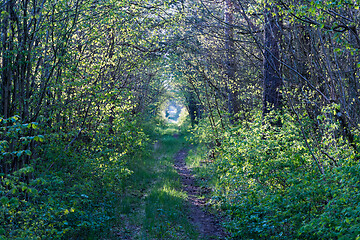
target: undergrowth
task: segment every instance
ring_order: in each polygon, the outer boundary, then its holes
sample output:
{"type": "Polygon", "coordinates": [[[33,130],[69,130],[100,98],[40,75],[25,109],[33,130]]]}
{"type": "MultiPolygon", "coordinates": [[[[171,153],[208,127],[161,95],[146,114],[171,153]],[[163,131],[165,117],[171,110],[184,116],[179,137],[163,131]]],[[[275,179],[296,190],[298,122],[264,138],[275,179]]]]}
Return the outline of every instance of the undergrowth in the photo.
{"type": "Polygon", "coordinates": [[[10,161],[33,153],[28,149],[31,144],[36,144],[37,158],[32,162],[27,162],[25,157],[23,166],[18,170],[0,174],[0,239],[100,239],[108,236],[113,222],[116,216],[113,210],[118,204],[126,187],[126,179],[133,173],[129,168],[129,163],[134,159],[141,158],[146,154],[145,149],[148,139],[135,122],[116,122],[112,125],[113,133],[109,138],[108,132],[110,127],[105,124],[99,127],[96,132],[84,131],[80,135],[76,133],[48,133],[45,126],[37,123],[22,123],[18,117],[8,119],[2,119],[2,133],[6,140],[2,141],[1,150],[1,157],[10,161]],[[44,135],[30,135],[33,129],[44,135]]]}
{"type": "Polygon", "coordinates": [[[147,150],[152,153],[143,158],[139,158],[135,159],[129,164],[129,168],[132,172],[131,176],[126,180],[126,193],[122,200],[124,204],[118,220],[125,220],[127,224],[121,221],[116,222],[117,236],[123,239],[197,239],[198,234],[195,230],[193,225],[189,221],[186,206],[187,195],[182,190],[181,182],[177,173],[173,167],[175,153],[187,145],[185,138],[186,133],[181,126],[174,124],[164,124],[160,121],[155,129],[150,127],[144,129],[153,141],[147,150]]]}
{"type": "Polygon", "coordinates": [[[121,118],[114,120],[111,126],[104,123],[100,124],[96,131],[84,130],[80,132],[63,132],[51,133],[44,125],[36,123],[22,123],[18,116],[10,119],[1,119],[2,131],[5,140],[1,142],[0,147],[2,160],[12,162],[16,157],[16,162],[23,158],[23,167],[16,166],[18,170],[0,174],[0,239],[153,239],[196,239],[197,233],[189,222],[185,208],[187,196],[182,190],[178,175],[173,167],[174,154],[186,146],[184,126],[173,124],[166,124],[162,121],[143,123],[136,121],[126,121],[121,118]],[[32,155],[30,146],[35,144],[37,158],[31,162],[26,162],[26,156],[32,155]],[[32,135],[35,129],[38,134],[32,135]]]}
{"type": "MultiPolygon", "coordinates": [[[[344,138],[338,134],[340,127],[338,122],[322,121],[320,126],[321,134],[315,136],[303,124],[310,120],[305,117],[299,121],[287,114],[282,115],[282,127],[276,126],[265,122],[260,114],[251,121],[241,123],[222,132],[221,139],[221,146],[214,146],[212,137],[205,133],[212,131],[201,123],[195,131],[195,137],[206,146],[210,146],[207,151],[201,150],[204,154],[201,159],[196,161],[194,169],[207,180],[206,184],[213,188],[212,205],[225,212],[228,217],[224,224],[233,239],[360,239],[360,183],[360,166],[357,160],[357,154],[344,138]]],[[[354,129],[354,135],[359,136],[358,132],[354,129]]],[[[326,120],[327,112],[323,112],[326,120]]],[[[356,138],[357,148],[359,143],[356,138]]]]}

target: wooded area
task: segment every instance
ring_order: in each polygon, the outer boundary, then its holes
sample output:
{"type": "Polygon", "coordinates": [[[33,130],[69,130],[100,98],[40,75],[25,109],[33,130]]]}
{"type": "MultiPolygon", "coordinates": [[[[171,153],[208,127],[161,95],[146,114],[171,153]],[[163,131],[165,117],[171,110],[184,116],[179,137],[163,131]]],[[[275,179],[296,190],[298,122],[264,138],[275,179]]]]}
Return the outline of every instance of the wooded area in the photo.
{"type": "Polygon", "coordinates": [[[150,157],[155,129],[166,124],[164,112],[169,104],[182,103],[190,116],[180,116],[181,129],[202,150],[211,191],[211,205],[226,217],[223,223],[228,239],[360,239],[360,78],[360,0],[259,0],[145,0],[3,0],[0,4],[1,49],[0,54],[1,97],[0,112],[0,239],[101,239],[109,223],[116,217],[113,210],[132,190],[131,176],[136,162],[150,157]]]}

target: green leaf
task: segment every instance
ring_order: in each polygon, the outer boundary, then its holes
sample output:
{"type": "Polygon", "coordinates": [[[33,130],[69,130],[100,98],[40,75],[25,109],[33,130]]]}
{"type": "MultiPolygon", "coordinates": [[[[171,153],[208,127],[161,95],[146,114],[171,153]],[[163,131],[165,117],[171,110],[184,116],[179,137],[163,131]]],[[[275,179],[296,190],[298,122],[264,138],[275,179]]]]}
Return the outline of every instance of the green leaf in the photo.
{"type": "Polygon", "coordinates": [[[44,142],[44,136],[42,135],[38,135],[39,140],[40,142],[44,142]]]}
{"type": "Polygon", "coordinates": [[[9,202],[11,204],[15,206],[18,206],[19,204],[19,199],[15,197],[12,197],[9,202]]]}
{"type": "Polygon", "coordinates": [[[4,205],[6,205],[9,201],[10,200],[6,197],[4,196],[0,198],[0,202],[4,205]]]}
{"type": "Polygon", "coordinates": [[[16,156],[19,157],[21,156],[24,151],[17,151],[16,156]]]}
{"type": "Polygon", "coordinates": [[[33,122],[32,121],[31,126],[33,129],[37,129],[37,125],[39,125],[35,122],[33,122]]]}

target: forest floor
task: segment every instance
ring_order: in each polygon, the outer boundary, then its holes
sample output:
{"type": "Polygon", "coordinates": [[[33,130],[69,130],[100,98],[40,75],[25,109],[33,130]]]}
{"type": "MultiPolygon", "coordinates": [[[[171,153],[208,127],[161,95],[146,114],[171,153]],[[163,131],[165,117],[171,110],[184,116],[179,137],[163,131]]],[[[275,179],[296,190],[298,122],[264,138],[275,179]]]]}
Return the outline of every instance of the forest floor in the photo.
{"type": "Polygon", "coordinates": [[[201,184],[193,173],[190,166],[191,159],[187,158],[190,149],[195,147],[187,143],[184,135],[180,134],[176,128],[171,126],[166,129],[163,129],[158,136],[152,147],[152,154],[139,159],[129,167],[134,172],[127,183],[123,194],[120,198],[119,209],[115,210],[119,213],[111,228],[111,235],[110,239],[142,239],[148,240],[153,239],[196,239],[202,240],[213,239],[226,239],[225,233],[221,227],[218,217],[208,211],[209,207],[207,205],[208,200],[207,196],[211,190],[201,184]]]}

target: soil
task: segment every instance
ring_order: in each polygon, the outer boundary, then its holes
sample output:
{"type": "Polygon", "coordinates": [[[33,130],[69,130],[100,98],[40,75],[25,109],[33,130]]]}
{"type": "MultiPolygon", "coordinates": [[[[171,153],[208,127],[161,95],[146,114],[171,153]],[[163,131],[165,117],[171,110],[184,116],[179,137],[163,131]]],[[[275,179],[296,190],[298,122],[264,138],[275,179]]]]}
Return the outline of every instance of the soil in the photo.
{"type": "Polygon", "coordinates": [[[201,195],[209,192],[209,189],[203,188],[196,186],[195,182],[195,178],[190,169],[186,166],[185,159],[188,153],[188,149],[182,149],[175,155],[174,160],[174,167],[178,173],[181,177],[181,181],[183,186],[183,190],[187,192],[188,196],[189,211],[190,215],[189,217],[197,228],[200,234],[199,239],[205,240],[206,239],[225,239],[226,235],[224,231],[220,225],[219,219],[210,213],[205,211],[204,207],[209,199],[204,198],[200,198],[201,195]]]}

